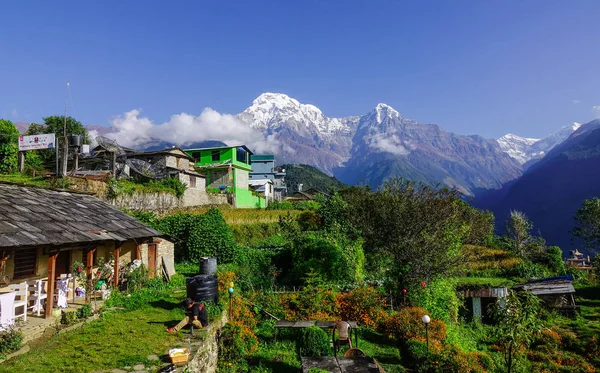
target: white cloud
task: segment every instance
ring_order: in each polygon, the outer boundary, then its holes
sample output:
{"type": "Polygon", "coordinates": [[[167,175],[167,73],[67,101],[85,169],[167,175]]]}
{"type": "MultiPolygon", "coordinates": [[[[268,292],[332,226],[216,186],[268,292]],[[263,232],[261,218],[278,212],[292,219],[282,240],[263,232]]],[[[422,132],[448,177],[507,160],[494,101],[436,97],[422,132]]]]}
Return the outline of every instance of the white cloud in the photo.
{"type": "Polygon", "coordinates": [[[575,99],[571,101],[573,102],[572,103],[576,105],[581,103],[581,101],[576,99],[575,99]]]}
{"type": "Polygon", "coordinates": [[[18,116],[18,112],[16,108],[13,108],[11,112],[11,115],[13,119],[16,119],[18,116]]]}
{"type": "Polygon", "coordinates": [[[600,105],[596,105],[592,107],[593,111],[594,111],[595,115],[596,118],[600,118],[600,105]]]}
{"type": "Polygon", "coordinates": [[[390,135],[380,134],[374,134],[371,139],[370,146],[375,149],[383,152],[387,152],[396,155],[400,156],[407,155],[410,153],[411,144],[403,142],[398,136],[394,134],[390,135]]]}
{"type": "Polygon", "coordinates": [[[112,121],[112,131],[105,136],[114,139],[122,146],[137,148],[142,147],[152,140],[157,140],[169,142],[182,146],[186,146],[195,142],[210,140],[218,140],[230,145],[246,144],[254,153],[278,153],[281,148],[277,140],[272,136],[265,136],[260,132],[250,127],[233,115],[220,113],[210,108],[205,108],[199,116],[184,113],[172,115],[168,121],[160,124],[152,122],[149,118],[140,116],[140,110],[132,110],[121,116],[115,117],[112,121]]]}

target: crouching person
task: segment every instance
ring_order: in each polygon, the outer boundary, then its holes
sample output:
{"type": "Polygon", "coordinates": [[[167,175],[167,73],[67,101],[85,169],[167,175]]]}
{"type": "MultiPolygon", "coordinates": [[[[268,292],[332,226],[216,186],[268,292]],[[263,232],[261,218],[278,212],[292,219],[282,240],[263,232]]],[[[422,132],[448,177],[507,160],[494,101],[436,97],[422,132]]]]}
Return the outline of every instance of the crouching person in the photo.
{"type": "Polygon", "coordinates": [[[181,320],[175,327],[169,328],[168,327],[167,332],[178,332],[180,329],[189,324],[197,328],[205,328],[208,324],[208,316],[206,308],[203,303],[193,301],[190,297],[185,300],[185,310],[188,315],[181,320]]]}

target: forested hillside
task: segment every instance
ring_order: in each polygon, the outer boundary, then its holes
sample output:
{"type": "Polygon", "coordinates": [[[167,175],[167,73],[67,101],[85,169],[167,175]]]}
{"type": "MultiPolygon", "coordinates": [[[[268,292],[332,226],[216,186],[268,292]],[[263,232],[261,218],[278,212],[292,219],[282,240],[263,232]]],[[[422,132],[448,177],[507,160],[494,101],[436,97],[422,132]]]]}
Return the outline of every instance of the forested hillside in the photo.
{"type": "Polygon", "coordinates": [[[286,170],[286,183],[288,190],[288,195],[298,190],[298,185],[303,184],[302,190],[307,190],[313,188],[327,193],[340,188],[345,185],[334,177],[329,176],[312,166],[303,164],[287,164],[280,166],[286,170]]]}

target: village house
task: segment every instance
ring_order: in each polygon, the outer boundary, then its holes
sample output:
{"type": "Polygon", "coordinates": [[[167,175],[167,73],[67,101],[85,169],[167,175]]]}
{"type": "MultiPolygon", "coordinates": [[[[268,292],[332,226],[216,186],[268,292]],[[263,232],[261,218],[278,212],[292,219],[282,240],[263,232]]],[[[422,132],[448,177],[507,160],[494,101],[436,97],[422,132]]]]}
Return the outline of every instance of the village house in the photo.
{"type": "MultiPolygon", "coordinates": [[[[4,293],[18,285],[45,281],[45,318],[51,317],[55,299],[57,281],[66,277],[71,273],[73,263],[82,262],[88,275],[93,275],[99,258],[104,258],[107,263],[114,258],[114,284],[117,285],[120,268],[135,259],[140,259],[148,268],[152,276],[161,275],[163,262],[173,262],[174,247],[162,234],[120,211],[111,205],[87,194],[54,190],[0,183],[0,259],[8,256],[4,273],[10,280],[10,284],[3,288],[0,284],[0,293],[4,293]]],[[[25,308],[30,309],[33,304],[27,303],[25,308]]]]}
{"type": "MultiPolygon", "coordinates": [[[[274,155],[253,155],[251,157],[251,167],[250,178],[251,184],[257,181],[256,186],[259,181],[269,180],[272,182],[273,188],[272,199],[281,201],[286,194],[287,190],[287,187],[285,183],[285,177],[286,173],[284,169],[275,165],[275,159],[274,155]]],[[[263,183],[260,185],[264,185],[267,183],[263,183]]]]}
{"type": "Polygon", "coordinates": [[[252,170],[250,159],[253,153],[244,145],[238,146],[228,146],[211,148],[185,149],[185,152],[189,154],[194,160],[194,165],[196,169],[206,175],[206,191],[210,193],[221,193],[227,195],[229,203],[238,208],[243,208],[266,207],[266,199],[254,194],[249,185],[249,175],[252,170]]]}

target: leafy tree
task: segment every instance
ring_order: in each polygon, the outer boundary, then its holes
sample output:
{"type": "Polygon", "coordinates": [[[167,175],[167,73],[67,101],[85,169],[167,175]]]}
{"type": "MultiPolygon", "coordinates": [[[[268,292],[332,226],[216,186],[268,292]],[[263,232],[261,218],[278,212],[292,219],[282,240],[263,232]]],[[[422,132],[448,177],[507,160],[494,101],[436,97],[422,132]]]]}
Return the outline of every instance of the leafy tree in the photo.
{"type": "Polygon", "coordinates": [[[547,250],[548,266],[555,274],[559,275],[563,275],[565,272],[565,268],[564,263],[562,257],[562,251],[560,247],[554,246],[550,246],[547,250]]]}
{"type": "Polygon", "coordinates": [[[600,198],[596,197],[594,198],[585,200],[577,211],[574,217],[575,222],[575,226],[571,231],[572,235],[583,240],[586,249],[590,250],[591,252],[596,253],[600,247],[600,198]]]}
{"type": "Polygon", "coordinates": [[[525,214],[519,211],[511,210],[510,215],[506,223],[506,230],[511,246],[511,250],[516,254],[522,257],[525,257],[527,244],[531,241],[531,236],[530,231],[533,227],[533,224],[525,214]]]}
{"type": "MultiPolygon", "coordinates": [[[[32,123],[24,135],[32,135],[50,133],[55,133],[57,144],[62,144],[62,139],[65,123],[65,116],[50,116],[43,119],[45,124],[32,123]]],[[[70,116],[66,118],[66,123],[67,135],[83,135],[83,144],[89,144],[89,139],[87,131],[83,124],[70,116]]],[[[47,163],[55,161],[55,149],[46,149],[40,150],[27,152],[37,154],[43,163],[47,163]]]]}
{"type": "Polygon", "coordinates": [[[392,273],[400,283],[407,287],[415,287],[422,281],[428,281],[439,275],[448,275],[460,260],[460,247],[469,227],[457,218],[462,207],[458,192],[444,188],[439,189],[400,179],[395,179],[385,183],[381,190],[371,193],[368,188],[354,188],[348,194],[349,216],[354,227],[360,229],[364,238],[364,247],[369,256],[380,253],[391,257],[393,261],[392,273]]]}
{"type": "Polygon", "coordinates": [[[9,120],[0,119],[0,173],[11,173],[17,171],[18,163],[18,141],[20,134],[18,130],[13,123],[9,120]]]}
{"type": "Polygon", "coordinates": [[[512,290],[505,298],[499,298],[494,314],[498,323],[495,329],[497,340],[504,353],[504,358],[508,373],[512,372],[516,365],[517,359],[521,351],[520,347],[529,345],[540,331],[542,326],[539,315],[541,309],[539,299],[528,291],[517,292],[512,290]]]}

